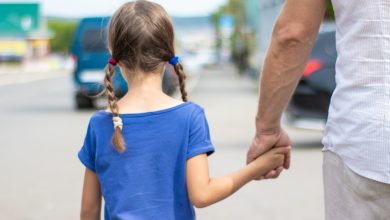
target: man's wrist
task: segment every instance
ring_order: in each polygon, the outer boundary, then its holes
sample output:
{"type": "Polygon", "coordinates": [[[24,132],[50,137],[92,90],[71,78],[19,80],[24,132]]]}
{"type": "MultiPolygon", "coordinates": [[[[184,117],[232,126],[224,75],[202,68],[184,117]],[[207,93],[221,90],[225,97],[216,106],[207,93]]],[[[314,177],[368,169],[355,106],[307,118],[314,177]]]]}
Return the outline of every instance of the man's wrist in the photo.
{"type": "Polygon", "coordinates": [[[256,135],[269,135],[276,134],[280,133],[281,129],[280,121],[275,122],[271,123],[270,122],[266,122],[260,118],[258,117],[256,117],[256,135]]]}

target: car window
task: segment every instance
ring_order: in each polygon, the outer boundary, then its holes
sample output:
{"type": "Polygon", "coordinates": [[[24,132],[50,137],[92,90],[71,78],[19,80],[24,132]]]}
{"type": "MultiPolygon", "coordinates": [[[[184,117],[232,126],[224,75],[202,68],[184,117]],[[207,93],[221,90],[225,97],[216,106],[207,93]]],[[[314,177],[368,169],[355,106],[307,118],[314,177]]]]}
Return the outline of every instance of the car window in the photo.
{"type": "Polygon", "coordinates": [[[105,52],[107,51],[106,40],[106,31],[105,31],[101,29],[87,29],[84,33],[82,37],[82,47],[85,52],[105,52]]]}

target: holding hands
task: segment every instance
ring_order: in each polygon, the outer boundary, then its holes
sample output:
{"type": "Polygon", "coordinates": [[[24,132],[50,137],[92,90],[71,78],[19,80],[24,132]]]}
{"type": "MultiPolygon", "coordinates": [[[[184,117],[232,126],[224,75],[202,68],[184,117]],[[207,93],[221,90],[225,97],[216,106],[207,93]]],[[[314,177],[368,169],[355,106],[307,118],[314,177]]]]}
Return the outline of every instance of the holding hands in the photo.
{"type": "Polygon", "coordinates": [[[247,164],[252,162],[257,163],[261,163],[263,167],[269,168],[264,176],[263,172],[259,172],[259,176],[255,178],[257,180],[273,178],[277,178],[284,169],[288,169],[290,165],[291,153],[291,142],[289,137],[285,131],[280,128],[275,131],[271,132],[257,132],[255,137],[247,154],[247,164]]]}

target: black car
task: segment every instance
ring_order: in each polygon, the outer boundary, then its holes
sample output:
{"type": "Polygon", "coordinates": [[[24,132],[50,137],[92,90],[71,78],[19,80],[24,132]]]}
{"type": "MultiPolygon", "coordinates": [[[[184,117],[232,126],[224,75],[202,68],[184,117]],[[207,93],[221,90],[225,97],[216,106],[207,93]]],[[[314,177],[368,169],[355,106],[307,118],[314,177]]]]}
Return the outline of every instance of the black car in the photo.
{"type": "Polygon", "coordinates": [[[328,110],[330,103],[331,96],[336,86],[335,77],[335,65],[337,57],[335,34],[335,31],[320,32],[313,48],[313,50],[302,77],[294,93],[286,111],[285,118],[288,124],[294,127],[312,129],[322,129],[325,124],[328,114],[328,110]]]}

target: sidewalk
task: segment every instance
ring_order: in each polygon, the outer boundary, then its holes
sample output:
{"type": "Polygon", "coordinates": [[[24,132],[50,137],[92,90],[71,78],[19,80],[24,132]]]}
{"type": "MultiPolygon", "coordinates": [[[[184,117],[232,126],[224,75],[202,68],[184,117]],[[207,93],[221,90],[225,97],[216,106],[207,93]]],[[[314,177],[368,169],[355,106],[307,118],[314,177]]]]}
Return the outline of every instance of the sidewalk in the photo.
{"type": "Polygon", "coordinates": [[[46,59],[40,60],[24,61],[23,63],[11,65],[9,64],[0,64],[0,86],[16,84],[21,84],[33,81],[52,78],[59,77],[69,74],[72,67],[71,61],[62,57],[55,56],[51,56],[46,59]]]}
{"type": "Polygon", "coordinates": [[[12,85],[15,84],[22,84],[30,82],[36,81],[53,78],[61,77],[66,75],[70,72],[63,70],[55,70],[57,71],[47,72],[43,72],[27,73],[23,72],[8,74],[0,74],[0,86],[12,85]]]}
{"type": "Polygon", "coordinates": [[[70,56],[66,56],[60,55],[52,54],[43,58],[37,59],[27,59],[20,62],[14,63],[0,63],[0,75],[5,74],[17,74],[22,72],[25,73],[34,73],[51,72],[54,70],[71,69],[75,66],[72,59],[70,56]]]}

